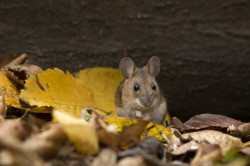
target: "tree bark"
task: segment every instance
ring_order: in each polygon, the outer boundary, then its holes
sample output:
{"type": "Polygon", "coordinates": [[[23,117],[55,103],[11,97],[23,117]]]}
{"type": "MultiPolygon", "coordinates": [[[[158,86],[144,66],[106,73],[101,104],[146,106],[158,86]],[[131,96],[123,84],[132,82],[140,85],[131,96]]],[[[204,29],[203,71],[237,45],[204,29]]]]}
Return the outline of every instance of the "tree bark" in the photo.
{"type": "Polygon", "coordinates": [[[55,67],[74,72],[82,68],[99,66],[118,67],[119,60],[125,56],[133,57],[138,65],[144,65],[151,56],[159,56],[162,64],[158,81],[168,101],[170,114],[185,120],[193,115],[207,112],[221,114],[249,121],[250,117],[250,28],[250,2],[246,0],[195,0],[191,1],[179,0],[118,0],[114,1],[108,0],[104,1],[96,0],[52,0],[48,1],[32,0],[0,0],[0,53],[27,53],[45,69],[55,67]]]}

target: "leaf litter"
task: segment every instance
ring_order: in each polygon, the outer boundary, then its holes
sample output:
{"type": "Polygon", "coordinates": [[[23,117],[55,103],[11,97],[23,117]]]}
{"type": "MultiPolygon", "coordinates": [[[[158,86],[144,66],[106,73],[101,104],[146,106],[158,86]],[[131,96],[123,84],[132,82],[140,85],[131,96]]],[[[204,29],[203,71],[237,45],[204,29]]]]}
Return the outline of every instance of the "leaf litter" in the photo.
{"type": "MultiPolygon", "coordinates": [[[[93,166],[104,165],[118,166],[129,165],[149,166],[154,165],[187,166],[234,165],[244,166],[249,164],[249,142],[250,125],[226,116],[206,113],[198,115],[183,123],[179,119],[174,117],[170,126],[166,126],[143,120],[117,117],[114,104],[114,95],[116,88],[123,78],[118,69],[104,68],[91,68],[82,70],[74,75],[59,69],[49,69],[42,71],[38,66],[27,64],[28,54],[21,54],[10,62],[5,62],[1,69],[0,76],[1,80],[0,85],[0,165],[32,165],[36,166],[57,165],[89,165],[93,166]]],[[[170,120],[170,115],[165,118],[170,120]]]]}

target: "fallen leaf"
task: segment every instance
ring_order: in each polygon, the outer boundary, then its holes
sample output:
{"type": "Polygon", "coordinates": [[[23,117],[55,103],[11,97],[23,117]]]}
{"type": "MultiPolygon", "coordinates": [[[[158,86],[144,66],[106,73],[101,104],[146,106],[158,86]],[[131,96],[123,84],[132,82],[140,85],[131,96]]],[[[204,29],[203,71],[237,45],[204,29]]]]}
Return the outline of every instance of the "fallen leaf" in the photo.
{"type": "Polygon", "coordinates": [[[119,158],[124,158],[130,156],[134,156],[139,155],[143,153],[154,156],[160,159],[163,157],[163,150],[162,143],[154,137],[146,137],[144,140],[140,141],[137,145],[132,148],[119,152],[118,155],[119,158]]]}
{"type": "Polygon", "coordinates": [[[140,138],[142,135],[144,131],[146,126],[147,126],[148,122],[143,120],[138,120],[138,122],[129,126],[124,126],[120,134],[119,135],[119,145],[120,149],[127,149],[133,146],[139,142],[140,138]]]}
{"type": "Polygon", "coordinates": [[[232,135],[238,137],[248,140],[250,140],[250,123],[245,123],[243,124],[238,126],[234,126],[234,125],[228,127],[227,132],[232,135]]]}
{"type": "MultiPolygon", "coordinates": [[[[144,137],[150,136],[154,136],[155,137],[161,141],[166,141],[164,137],[161,135],[163,134],[168,137],[171,137],[172,135],[172,131],[163,126],[153,122],[149,122],[146,127],[145,130],[145,132],[141,135],[144,137]]],[[[108,117],[104,119],[104,121],[110,124],[114,124],[115,125],[118,132],[121,131],[122,131],[123,127],[129,126],[138,122],[139,121],[135,119],[131,119],[127,117],[108,117]]]]}
{"type": "Polygon", "coordinates": [[[21,91],[20,98],[32,106],[36,106],[40,107],[45,106],[50,106],[60,110],[65,111],[80,118],[81,109],[85,106],[95,106],[93,95],[91,91],[81,83],[74,78],[69,72],[64,73],[64,72],[56,68],[54,69],[49,69],[45,71],[39,73],[35,76],[31,76],[26,82],[25,86],[26,88],[21,91]]]}
{"type": "Polygon", "coordinates": [[[121,73],[119,69],[105,68],[90,68],[79,71],[76,75],[77,79],[83,83],[88,88],[93,92],[95,100],[96,106],[98,108],[104,110],[104,112],[110,113],[109,115],[113,116],[117,116],[115,109],[115,101],[114,103],[116,89],[120,83],[124,78],[121,73]]]}
{"type": "Polygon", "coordinates": [[[144,157],[137,155],[139,156],[128,157],[121,160],[120,160],[116,166],[148,166],[148,165],[143,158],[144,157]]]}
{"type": "Polygon", "coordinates": [[[97,113],[93,112],[91,116],[91,119],[89,120],[89,124],[95,129],[98,137],[99,142],[102,144],[107,145],[113,149],[113,150],[118,151],[119,151],[119,144],[120,140],[119,137],[119,133],[116,131],[116,127],[114,125],[110,124],[108,124],[105,122],[103,120],[97,113]]]}
{"type": "Polygon", "coordinates": [[[182,131],[192,131],[204,129],[213,129],[222,130],[222,129],[226,130],[230,125],[238,126],[244,123],[242,123],[242,122],[222,115],[213,114],[209,114],[207,113],[205,114],[197,115],[193,117],[184,123],[181,122],[178,118],[174,117],[172,121],[172,125],[176,128],[181,130],[182,131]]]}
{"type": "Polygon", "coordinates": [[[223,166],[247,166],[249,163],[249,158],[248,158],[244,156],[240,153],[239,152],[238,150],[234,149],[232,150],[231,150],[224,155],[221,161],[221,164],[223,164],[223,166]]]}
{"type": "Polygon", "coordinates": [[[2,93],[0,89],[0,121],[3,121],[6,114],[7,108],[7,107],[5,103],[4,95],[2,93]]]}
{"type": "Polygon", "coordinates": [[[37,154],[44,159],[49,159],[55,156],[59,151],[62,145],[66,142],[67,138],[60,124],[50,124],[50,125],[46,127],[43,131],[37,134],[36,134],[29,138],[22,144],[24,148],[32,152],[37,154]]]}
{"type": "Polygon", "coordinates": [[[19,100],[19,95],[20,93],[18,89],[14,83],[10,81],[6,74],[7,73],[1,72],[0,73],[0,90],[1,90],[3,95],[4,95],[6,105],[8,106],[12,106],[13,107],[22,109],[22,105],[21,107],[19,100]]]}
{"type": "Polygon", "coordinates": [[[195,151],[199,149],[200,145],[201,144],[199,144],[193,140],[191,141],[186,143],[182,145],[175,150],[171,152],[170,153],[174,155],[181,155],[187,153],[189,151],[195,151]]]}
{"type": "Polygon", "coordinates": [[[94,160],[92,164],[90,165],[93,166],[102,166],[100,165],[107,166],[115,166],[116,164],[117,159],[117,155],[113,150],[109,149],[103,149],[99,154],[94,160]]]}
{"type": "Polygon", "coordinates": [[[184,139],[188,139],[197,141],[198,142],[207,142],[211,144],[216,144],[220,146],[222,150],[223,154],[224,154],[230,150],[233,149],[241,148],[244,146],[240,139],[218,131],[210,130],[204,130],[202,131],[193,132],[189,133],[186,133],[182,135],[184,139]]]}
{"type": "Polygon", "coordinates": [[[250,147],[248,147],[240,149],[240,152],[244,154],[248,157],[250,158],[250,147]]]}
{"type": "Polygon", "coordinates": [[[193,166],[211,166],[215,164],[217,162],[221,160],[222,156],[222,154],[220,146],[216,145],[206,144],[202,145],[201,145],[193,160],[192,160],[190,165],[193,166]]]}
{"type": "Polygon", "coordinates": [[[29,165],[36,166],[48,166],[41,158],[34,153],[31,152],[23,148],[22,143],[16,139],[12,138],[7,138],[9,139],[1,139],[0,142],[1,149],[0,154],[0,165],[5,166],[25,166],[29,165]]]}
{"type": "Polygon", "coordinates": [[[7,74],[8,78],[9,78],[21,86],[24,86],[25,80],[29,78],[32,75],[34,75],[43,70],[39,67],[35,65],[27,64],[23,64],[21,65],[14,65],[3,67],[2,70],[3,71],[7,74]]]}
{"type": "Polygon", "coordinates": [[[92,112],[92,117],[89,122],[96,130],[98,137],[100,142],[111,147],[116,151],[127,149],[133,146],[138,143],[142,134],[143,133],[148,122],[143,120],[139,120],[132,124],[131,125],[123,126],[121,131],[118,133],[116,130],[116,126],[113,124],[108,124],[101,119],[98,113],[92,112]]]}
{"type": "Polygon", "coordinates": [[[53,116],[53,120],[62,124],[64,132],[66,133],[68,137],[75,145],[78,150],[85,153],[90,154],[95,154],[97,153],[99,149],[98,144],[98,139],[97,134],[94,128],[90,126],[90,124],[86,121],[82,119],[78,118],[76,118],[67,113],[58,110],[54,110],[52,114],[53,116]]]}
{"type": "Polygon", "coordinates": [[[15,120],[6,120],[0,123],[0,139],[3,138],[14,138],[20,140],[24,140],[31,135],[35,131],[33,127],[30,125],[17,119],[13,119],[15,120]]]}

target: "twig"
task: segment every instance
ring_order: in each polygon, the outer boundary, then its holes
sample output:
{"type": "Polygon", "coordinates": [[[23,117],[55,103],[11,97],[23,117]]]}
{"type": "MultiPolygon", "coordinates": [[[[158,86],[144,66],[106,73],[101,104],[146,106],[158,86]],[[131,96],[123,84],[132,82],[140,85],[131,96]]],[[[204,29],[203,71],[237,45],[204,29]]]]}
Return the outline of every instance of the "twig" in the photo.
{"type": "Polygon", "coordinates": [[[27,58],[28,56],[29,55],[24,53],[20,55],[16,58],[10,62],[6,65],[5,66],[5,67],[15,65],[23,64],[27,58]]]}

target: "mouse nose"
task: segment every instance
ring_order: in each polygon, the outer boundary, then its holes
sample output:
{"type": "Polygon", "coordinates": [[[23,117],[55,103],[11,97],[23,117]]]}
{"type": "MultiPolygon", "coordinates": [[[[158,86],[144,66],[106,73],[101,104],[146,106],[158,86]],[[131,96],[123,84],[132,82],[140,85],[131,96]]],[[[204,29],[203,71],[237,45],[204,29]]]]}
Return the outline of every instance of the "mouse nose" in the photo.
{"type": "Polygon", "coordinates": [[[140,100],[142,105],[146,107],[150,107],[152,105],[153,101],[152,97],[150,96],[141,96],[140,100]]]}

